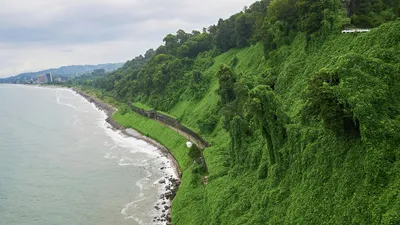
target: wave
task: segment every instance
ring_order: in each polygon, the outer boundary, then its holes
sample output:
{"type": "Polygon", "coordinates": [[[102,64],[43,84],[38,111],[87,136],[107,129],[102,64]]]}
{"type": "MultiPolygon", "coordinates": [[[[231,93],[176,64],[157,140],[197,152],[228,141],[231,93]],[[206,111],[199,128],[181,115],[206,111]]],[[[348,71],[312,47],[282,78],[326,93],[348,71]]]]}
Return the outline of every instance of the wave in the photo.
{"type": "Polygon", "coordinates": [[[133,162],[133,160],[127,157],[123,156],[122,155],[122,159],[121,157],[119,161],[119,166],[129,166],[142,167],[146,167],[146,164],[139,163],[133,162]]]}
{"type": "Polygon", "coordinates": [[[108,153],[103,157],[106,159],[116,159],[117,157],[112,155],[112,153],[108,153]]]}
{"type": "Polygon", "coordinates": [[[129,149],[130,154],[131,153],[143,153],[154,158],[161,155],[157,147],[150,145],[146,142],[142,140],[137,139],[133,137],[129,137],[124,134],[120,131],[114,130],[111,127],[106,121],[102,121],[101,123],[100,121],[100,126],[104,129],[105,133],[110,137],[117,146],[122,148],[129,149]]]}
{"type": "Polygon", "coordinates": [[[138,206],[137,202],[138,203],[139,203],[147,199],[145,198],[141,198],[137,200],[136,200],[125,205],[125,207],[121,210],[121,214],[125,216],[124,219],[129,220],[127,219],[132,219],[139,223],[140,224],[145,224],[144,221],[137,216],[131,215],[129,215],[128,210],[129,212],[131,208],[136,209],[138,206]]]}
{"type": "Polygon", "coordinates": [[[75,106],[74,105],[62,102],[61,101],[62,96],[64,98],[60,93],[58,89],[56,92],[56,99],[58,104],[61,105],[69,107],[79,112],[86,112],[81,110],[80,110],[75,106]]]}

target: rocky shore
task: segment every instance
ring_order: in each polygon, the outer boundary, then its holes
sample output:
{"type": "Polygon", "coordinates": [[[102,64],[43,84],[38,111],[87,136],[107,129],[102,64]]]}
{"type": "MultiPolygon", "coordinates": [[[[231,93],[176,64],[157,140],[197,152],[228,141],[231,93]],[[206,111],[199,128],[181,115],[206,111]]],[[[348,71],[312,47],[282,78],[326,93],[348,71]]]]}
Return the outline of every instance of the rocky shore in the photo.
{"type": "MultiPolygon", "coordinates": [[[[175,178],[171,175],[172,176],[167,176],[160,180],[159,179],[159,184],[163,186],[163,190],[161,195],[160,193],[159,199],[155,205],[154,208],[158,213],[156,214],[160,216],[154,216],[153,221],[155,223],[163,222],[164,223],[168,225],[172,224],[171,221],[171,202],[175,196],[180,184],[180,180],[176,178],[175,178]]],[[[165,167],[160,167],[161,170],[165,169],[165,167]]]]}
{"type": "MultiPolygon", "coordinates": [[[[161,154],[168,159],[168,163],[173,167],[174,172],[177,176],[170,175],[168,176],[165,172],[165,177],[158,181],[159,185],[161,185],[162,191],[157,202],[154,207],[157,216],[153,216],[152,220],[155,224],[160,223],[170,225],[171,223],[171,203],[176,194],[180,184],[181,173],[179,165],[177,161],[170,151],[165,147],[159,143],[141,134],[137,131],[130,128],[127,129],[116,122],[111,116],[117,111],[117,109],[83,92],[76,89],[71,89],[96,106],[100,110],[104,111],[107,116],[106,121],[110,124],[113,129],[121,131],[124,134],[131,137],[145,141],[150,144],[156,147],[160,150],[161,154]]],[[[160,168],[160,170],[168,170],[167,166],[163,163],[160,168]]]]}

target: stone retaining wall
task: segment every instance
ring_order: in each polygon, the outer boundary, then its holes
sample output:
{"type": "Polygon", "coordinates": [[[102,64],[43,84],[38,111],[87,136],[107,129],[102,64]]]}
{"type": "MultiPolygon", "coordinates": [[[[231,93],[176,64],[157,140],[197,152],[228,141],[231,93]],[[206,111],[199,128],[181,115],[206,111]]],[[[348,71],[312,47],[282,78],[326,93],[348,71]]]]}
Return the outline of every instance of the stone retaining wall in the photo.
{"type": "Polygon", "coordinates": [[[160,113],[155,110],[147,110],[147,111],[132,105],[131,103],[127,103],[128,106],[130,106],[131,110],[145,117],[159,121],[177,129],[184,133],[188,135],[196,141],[200,143],[202,145],[200,145],[196,143],[195,144],[199,149],[201,157],[200,158],[203,167],[208,174],[208,169],[203,153],[204,148],[210,147],[210,144],[200,136],[200,135],[181,124],[178,120],[169,116],[160,113]]]}
{"type": "Polygon", "coordinates": [[[132,105],[133,104],[127,103],[131,108],[131,110],[143,116],[160,121],[181,131],[189,135],[198,141],[206,148],[206,147],[210,147],[210,144],[200,136],[200,135],[188,128],[183,125],[177,120],[176,119],[166,115],[160,113],[155,110],[149,110],[147,111],[132,105]]]}

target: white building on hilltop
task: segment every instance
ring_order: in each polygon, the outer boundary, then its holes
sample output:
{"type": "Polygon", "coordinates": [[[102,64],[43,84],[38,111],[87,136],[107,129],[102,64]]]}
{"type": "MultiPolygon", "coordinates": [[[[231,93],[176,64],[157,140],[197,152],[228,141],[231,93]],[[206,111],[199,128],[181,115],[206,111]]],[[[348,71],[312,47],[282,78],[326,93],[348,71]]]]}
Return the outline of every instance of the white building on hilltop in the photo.
{"type": "Polygon", "coordinates": [[[361,33],[368,32],[371,30],[369,29],[360,29],[356,28],[354,29],[348,29],[342,30],[342,33],[346,34],[347,33],[361,33]]]}

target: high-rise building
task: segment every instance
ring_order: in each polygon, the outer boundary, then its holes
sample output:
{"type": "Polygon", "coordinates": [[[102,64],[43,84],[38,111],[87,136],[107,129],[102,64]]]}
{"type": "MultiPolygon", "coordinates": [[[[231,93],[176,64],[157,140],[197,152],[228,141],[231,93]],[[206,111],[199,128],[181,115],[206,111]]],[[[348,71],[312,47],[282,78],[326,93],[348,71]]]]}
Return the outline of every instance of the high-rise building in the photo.
{"type": "Polygon", "coordinates": [[[46,82],[47,83],[52,82],[53,81],[52,76],[52,74],[51,73],[47,73],[45,74],[46,82]]]}

